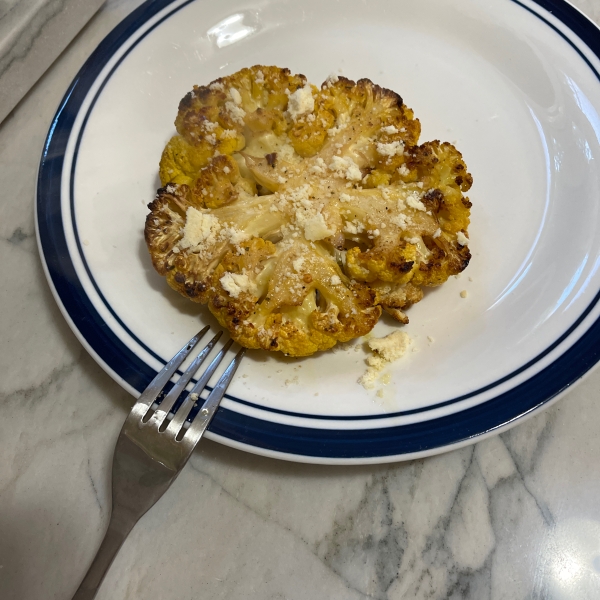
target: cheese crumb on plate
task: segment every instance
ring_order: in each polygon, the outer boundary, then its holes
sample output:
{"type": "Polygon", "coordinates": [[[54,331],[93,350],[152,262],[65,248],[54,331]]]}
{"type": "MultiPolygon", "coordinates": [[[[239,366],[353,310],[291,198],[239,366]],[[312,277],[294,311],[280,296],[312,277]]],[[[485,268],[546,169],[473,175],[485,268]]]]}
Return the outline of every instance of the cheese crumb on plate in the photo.
{"type": "Polygon", "coordinates": [[[379,375],[386,365],[398,359],[404,355],[412,342],[410,337],[405,331],[396,331],[382,338],[373,338],[368,341],[368,345],[373,352],[373,354],[367,358],[368,367],[365,373],[358,381],[366,389],[372,389],[379,375]]]}

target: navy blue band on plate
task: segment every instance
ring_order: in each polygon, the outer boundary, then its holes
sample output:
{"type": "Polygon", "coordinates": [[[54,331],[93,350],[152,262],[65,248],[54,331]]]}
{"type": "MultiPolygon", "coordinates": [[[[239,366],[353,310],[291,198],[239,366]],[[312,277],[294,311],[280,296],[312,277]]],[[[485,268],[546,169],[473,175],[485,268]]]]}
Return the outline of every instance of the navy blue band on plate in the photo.
{"type": "MultiPolygon", "coordinates": [[[[283,425],[245,415],[220,407],[209,429],[217,435],[261,449],[299,456],[338,459],[383,458],[433,450],[462,442],[502,427],[544,405],[584,375],[600,358],[600,321],[596,321],[576,343],[552,364],[516,387],[474,407],[443,417],[400,426],[363,429],[335,429],[335,421],[387,419],[391,417],[428,411],[460,401],[493,388],[517,375],[548,354],[581,324],[600,298],[599,293],[573,326],[536,358],[504,378],[470,394],[422,409],[378,415],[342,417],[300,414],[265,407],[237,398],[227,397],[241,404],[285,415],[333,421],[330,430],[283,425]]],[[[127,17],[105,38],[80,70],[64,97],[51,125],[42,154],[37,187],[37,220],[40,244],[51,282],[60,301],[78,331],[109,369],[133,388],[141,392],[155,375],[155,371],[122,343],[98,313],[80,283],[67,246],[61,209],[61,182],[67,145],[75,120],[90,89],[110,59],[137,30],[162,10],[173,4],[173,0],[149,0],[127,17]]],[[[561,0],[535,0],[537,4],[551,13],[579,37],[596,56],[600,57],[600,35],[596,26],[572,6],[561,0]]],[[[161,362],[166,361],[137,339],[105,300],[86,263],[74,226],[77,246],[88,275],[100,298],[116,320],[140,346],[161,362]]],[[[543,21],[571,45],[600,80],[600,77],[587,58],[572,41],[544,17],[517,0],[511,0],[543,21]]],[[[130,47],[129,51],[163,21],[194,0],[188,0],[167,13],[130,47]]],[[[88,109],[86,121],[102,88],[119,65],[120,60],[105,79],[88,109]]],[[[78,147],[85,127],[85,121],[77,141],[70,176],[74,177],[78,147]]]]}

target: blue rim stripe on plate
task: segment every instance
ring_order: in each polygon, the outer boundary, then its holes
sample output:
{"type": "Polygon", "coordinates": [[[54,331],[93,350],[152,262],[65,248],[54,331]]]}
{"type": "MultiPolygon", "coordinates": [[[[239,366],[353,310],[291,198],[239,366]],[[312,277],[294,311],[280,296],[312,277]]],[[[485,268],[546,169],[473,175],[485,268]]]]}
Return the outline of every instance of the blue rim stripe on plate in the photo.
{"type": "MultiPolygon", "coordinates": [[[[483,387],[463,395],[421,408],[398,412],[353,416],[334,416],[319,414],[300,413],[269,407],[238,398],[227,394],[228,399],[249,407],[268,412],[298,418],[306,418],[327,421],[349,421],[378,420],[429,412],[464,401],[491,390],[510,380],[529,368],[549,354],[576,329],[598,302],[600,293],[571,327],[541,353],[514,371],[483,387]]],[[[85,258],[79,237],[75,215],[74,182],[79,149],[89,117],[105,86],[113,74],[128,55],[150,32],[176,12],[193,0],[187,0],[159,20],[133,43],[121,57],[106,76],[88,107],[76,141],[70,175],[70,198],[72,226],[80,259],[93,286],[103,304],[131,339],[162,364],[166,364],[166,360],[159,356],[139,339],[124,323],[106,300],[95,280],[85,258]]],[[[585,56],[560,30],[546,20],[540,17],[547,24],[576,50],[600,81],[600,75],[585,56]]],[[[536,16],[540,16],[517,0],[512,0],[536,16]]]]}
{"type": "MultiPolygon", "coordinates": [[[[434,449],[463,441],[504,426],[549,401],[586,373],[600,358],[600,321],[596,321],[570,349],[552,364],[512,390],[472,408],[448,416],[408,425],[361,430],[339,430],[304,428],[278,424],[241,414],[221,407],[209,429],[215,434],[256,447],[290,454],[334,458],[363,458],[406,454],[434,449]]],[[[89,90],[106,64],[118,49],[146,22],[171,4],[174,0],[150,0],[134,11],[105,38],[80,70],[67,92],[53,120],[43,151],[38,179],[37,214],[40,242],[52,282],[61,301],[80,333],[111,370],[138,391],[143,390],[156,373],[122,343],[102,319],[80,285],[68,249],[62,225],[61,202],[61,179],[65,151],[75,119],[89,90]]],[[[547,354],[575,329],[599,300],[600,293],[571,328],[540,355],[514,373],[473,393],[422,409],[377,415],[342,417],[299,414],[266,407],[229,396],[231,400],[266,411],[305,418],[344,420],[363,420],[387,418],[431,410],[463,400],[508,380],[547,354]]],[[[597,27],[574,8],[561,0],[534,0],[578,35],[595,54],[600,57],[600,38],[597,27]]],[[[85,260],[76,230],[72,204],[72,215],[77,247],[88,275],[101,299],[119,323],[140,345],[159,361],[166,362],[133,335],[104,299],[85,260]]],[[[105,84],[123,59],[150,31],[193,0],[188,0],[166,14],[137,40],[113,68],[100,87],[88,110],[85,121],[105,84]]],[[[587,58],[571,40],[545,18],[517,0],[511,0],[543,21],[570,44],[599,78],[598,74],[587,58]]],[[[77,141],[78,148],[85,126],[84,122],[77,141]]],[[[73,159],[71,179],[75,169],[77,150],[73,159]]]]}
{"type": "MultiPolygon", "coordinates": [[[[75,146],[70,176],[70,196],[71,220],[76,244],[80,258],[90,281],[99,297],[106,308],[127,334],[142,348],[150,355],[164,365],[168,362],[157,354],[137,337],[121,319],[104,296],[93,276],[84,254],[76,223],[74,189],[75,175],[79,149],[88,120],[104,88],[114,73],[129,54],[143,39],[164,21],[194,0],[187,0],[156,22],[136,40],[113,66],[98,89],[88,108],[80,129],[75,146]]],[[[144,388],[136,388],[140,393],[144,388]]],[[[165,2],[167,6],[172,0],[165,2]]],[[[181,370],[176,371],[181,375],[181,370]]],[[[146,21],[142,20],[140,24],[146,21]]],[[[211,390],[210,386],[206,387],[211,390]]]]}

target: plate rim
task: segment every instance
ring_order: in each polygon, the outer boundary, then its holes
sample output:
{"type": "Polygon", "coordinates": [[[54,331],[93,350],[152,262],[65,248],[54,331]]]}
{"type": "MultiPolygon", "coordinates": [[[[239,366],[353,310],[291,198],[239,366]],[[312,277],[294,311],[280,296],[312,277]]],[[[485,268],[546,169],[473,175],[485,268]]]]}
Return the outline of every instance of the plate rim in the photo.
{"type": "MultiPolygon", "coordinates": [[[[320,462],[335,464],[389,462],[422,457],[443,452],[472,443],[509,427],[557,401],[569,389],[597,365],[599,360],[600,322],[599,317],[577,341],[552,363],[516,387],[466,410],[417,423],[360,430],[318,429],[270,422],[220,407],[206,436],[227,445],[264,455],[303,462],[320,462]],[[407,437],[409,428],[423,438],[422,428],[429,430],[428,436],[433,437],[434,427],[455,431],[458,425],[455,418],[462,422],[462,433],[455,439],[429,444],[413,440],[403,452],[380,452],[384,448],[390,450],[398,447],[388,443],[390,435],[395,439],[407,437]],[[534,400],[540,394],[527,394],[527,386],[542,375],[547,384],[557,366],[569,356],[581,359],[577,365],[571,365],[568,377],[556,378],[550,392],[534,400]],[[512,408],[518,391],[528,399],[517,411],[494,410],[494,404],[500,399],[504,405],[509,395],[512,408]],[[484,408],[496,416],[491,421],[480,414],[484,408]],[[377,439],[364,440],[364,434],[377,439]]],[[[82,330],[83,322],[91,317],[85,301],[96,311],[80,285],[80,292],[85,298],[73,298],[75,306],[68,299],[69,277],[79,283],[73,265],[64,264],[72,258],[69,253],[47,256],[45,249],[66,249],[66,244],[58,245],[48,229],[49,217],[44,211],[52,207],[50,187],[44,184],[58,181],[59,193],[55,201],[60,206],[60,182],[62,178],[64,153],[56,153],[57,148],[66,148],[76,118],[91,87],[112,57],[137,30],[171,4],[174,8],[150,27],[115,65],[100,86],[101,90],[130,50],[163,21],[195,0],[147,0],[111,30],[86,61],[67,90],[52,121],[43,149],[38,171],[36,195],[36,236],[45,274],[55,299],[68,324],[84,347],[108,374],[132,395],[138,396],[156,372],[129,349],[116,347],[103,339],[93,345],[82,330]],[[111,361],[105,360],[107,347],[112,352],[111,361]],[[121,365],[120,373],[114,366],[115,362],[121,365]]],[[[600,43],[599,28],[584,14],[565,0],[530,0],[556,17],[599,58],[600,43]]],[[[598,73],[578,47],[548,20],[518,0],[510,0],[541,19],[571,44],[600,80],[598,73]]],[[[348,419],[365,420],[395,416],[391,414],[356,417],[330,417],[331,421],[348,419]]],[[[577,325],[573,325],[553,344],[544,350],[542,356],[550,351],[577,325]]],[[[600,292],[576,322],[580,323],[600,296],[600,292]]],[[[49,216],[62,223],[62,212],[49,216]]],[[[251,402],[231,397],[234,401],[255,406],[251,402]]],[[[302,418],[324,418],[301,414],[302,418]]],[[[260,410],[271,410],[257,404],[260,410]]]]}

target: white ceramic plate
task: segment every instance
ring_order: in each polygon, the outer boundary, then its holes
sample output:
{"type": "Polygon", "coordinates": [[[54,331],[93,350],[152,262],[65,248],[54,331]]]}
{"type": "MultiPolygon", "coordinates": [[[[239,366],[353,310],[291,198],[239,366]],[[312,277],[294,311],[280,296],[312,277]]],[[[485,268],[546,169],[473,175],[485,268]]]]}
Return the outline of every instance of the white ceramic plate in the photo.
{"type": "MultiPolygon", "coordinates": [[[[456,143],[473,175],[470,267],[409,310],[414,351],[390,368],[391,380],[380,397],[356,384],[365,367],[363,346],[292,360],[263,352],[249,352],[207,435],[216,440],[257,453],[314,463],[381,462],[437,453],[499,430],[545,405],[588,371],[598,361],[600,233],[597,226],[600,185],[600,92],[599,30],[563,0],[452,0],[391,0],[332,2],[267,0],[253,6],[240,0],[209,2],[146,2],[112,32],[89,59],[66,94],[50,129],[40,168],[37,203],[40,248],[57,301],[78,337],[108,373],[135,395],[202,324],[213,321],[206,310],[180,297],[153,271],[142,235],[147,206],[158,186],[157,164],[162,148],[171,135],[178,102],[191,87],[255,64],[283,65],[319,84],[333,71],[354,79],[366,77],[399,93],[422,121],[422,140],[441,139],[456,143]]],[[[373,333],[383,335],[396,327],[383,318],[373,333]]]]}

